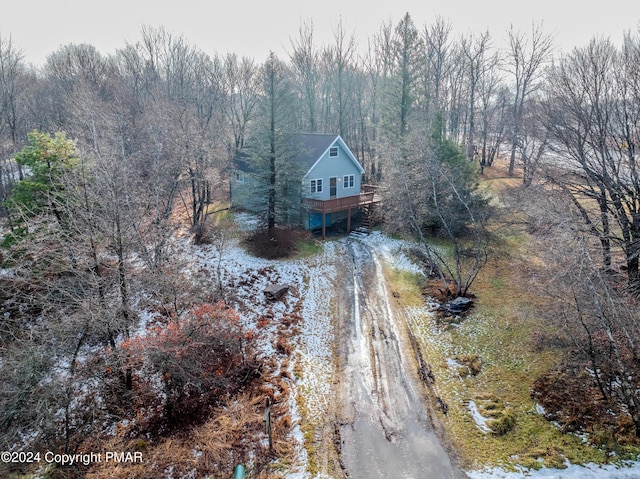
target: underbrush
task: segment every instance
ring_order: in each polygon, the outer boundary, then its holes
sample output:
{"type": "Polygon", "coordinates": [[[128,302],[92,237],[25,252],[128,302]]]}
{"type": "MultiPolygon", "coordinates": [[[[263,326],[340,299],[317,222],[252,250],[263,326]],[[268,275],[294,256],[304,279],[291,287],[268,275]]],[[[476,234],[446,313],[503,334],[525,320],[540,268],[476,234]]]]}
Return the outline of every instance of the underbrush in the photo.
{"type": "Polygon", "coordinates": [[[171,319],[165,324],[153,327],[145,334],[125,341],[120,345],[133,377],[133,390],[129,393],[135,413],[135,419],[131,418],[130,435],[147,436],[161,436],[179,430],[184,430],[208,417],[211,409],[227,399],[253,387],[253,383],[259,378],[262,365],[257,358],[255,333],[243,331],[239,324],[238,314],[223,303],[205,304],[192,308],[188,316],[179,320],[171,319]]]}
{"type": "MultiPolygon", "coordinates": [[[[426,304],[426,298],[420,296],[423,288],[416,276],[389,268],[385,273],[398,304],[404,309],[410,329],[422,357],[421,366],[428,374],[422,374],[437,418],[465,468],[476,469],[499,466],[511,471],[520,466],[536,470],[542,467],[565,468],[567,461],[578,464],[600,463],[632,457],[637,447],[614,440],[605,427],[592,427],[586,436],[581,429],[572,431],[561,424],[552,422],[544,402],[532,399],[531,393],[537,378],[554,378],[553,368],[561,363],[567,352],[567,343],[553,331],[546,331],[541,315],[544,310],[544,298],[528,281],[545,265],[531,253],[536,249],[518,228],[499,231],[504,246],[481,272],[473,288],[476,299],[475,309],[457,322],[440,322],[426,304]]],[[[586,400],[587,393],[575,396],[576,405],[586,400]]],[[[565,418],[571,417],[570,404],[566,404],[565,418]]],[[[553,389],[557,382],[549,381],[546,389],[553,389]]],[[[579,387],[580,381],[576,378],[575,387],[579,387]]]]}
{"type": "MultiPolygon", "coordinates": [[[[232,476],[235,465],[244,464],[247,478],[262,479],[283,479],[281,472],[288,470],[295,457],[295,445],[291,440],[292,421],[290,406],[293,380],[289,372],[289,356],[296,333],[296,325],[301,317],[295,312],[283,316],[278,327],[277,352],[260,362],[260,377],[243,376],[234,378],[234,358],[225,357],[220,351],[211,358],[205,351],[214,345],[190,335],[201,350],[187,347],[181,350],[182,359],[188,359],[190,353],[199,354],[208,369],[207,377],[214,382],[224,381],[229,389],[229,394],[210,399],[206,405],[199,394],[187,399],[191,411],[199,410],[199,423],[187,423],[164,434],[148,434],[135,427],[140,419],[120,422],[115,434],[82,447],[87,450],[124,451],[140,451],[144,462],[123,464],[111,463],[96,464],[84,477],[96,479],[116,478],[123,479],[132,477],[146,479],[166,477],[226,479],[232,476]],[[270,448],[264,420],[267,397],[270,404],[272,434],[272,447],[270,448]]],[[[255,361],[255,352],[250,344],[256,336],[242,335],[242,351],[247,361],[255,361]]],[[[224,348],[233,350],[235,346],[225,342],[225,331],[219,330],[216,337],[224,348]]],[[[179,372],[173,370],[169,376],[176,376],[179,372]]],[[[187,403],[181,410],[187,412],[187,403]]]]}
{"type": "Polygon", "coordinates": [[[243,394],[228,401],[213,411],[209,420],[187,432],[157,441],[149,441],[142,439],[130,439],[120,436],[100,445],[100,449],[112,451],[138,451],[142,453],[143,462],[138,464],[99,463],[84,476],[90,479],[126,479],[134,477],[138,479],[149,479],[161,477],[208,477],[214,479],[227,479],[232,476],[235,465],[240,464],[247,465],[247,477],[280,479],[282,475],[268,472],[269,464],[275,454],[285,454],[290,447],[282,438],[286,437],[287,420],[280,408],[272,408],[273,419],[274,451],[269,451],[264,430],[264,396],[243,394]]]}
{"type": "Polygon", "coordinates": [[[256,231],[245,239],[244,243],[248,251],[255,256],[267,259],[276,259],[287,258],[299,254],[303,256],[314,254],[318,251],[310,232],[298,229],[276,227],[270,231],[266,228],[262,228],[256,231]]]}

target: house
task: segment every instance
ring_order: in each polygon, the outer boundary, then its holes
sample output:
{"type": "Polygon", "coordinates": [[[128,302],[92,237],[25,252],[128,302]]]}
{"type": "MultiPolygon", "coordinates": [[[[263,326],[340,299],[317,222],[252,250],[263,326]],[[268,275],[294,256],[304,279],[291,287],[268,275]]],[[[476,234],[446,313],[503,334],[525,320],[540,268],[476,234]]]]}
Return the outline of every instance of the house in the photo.
{"type": "MultiPolygon", "coordinates": [[[[327,227],[337,222],[346,220],[348,232],[350,231],[352,215],[363,208],[368,212],[380,200],[373,187],[361,184],[364,170],[346,144],[339,135],[323,134],[296,134],[289,139],[287,176],[285,184],[281,183],[279,215],[278,221],[292,225],[298,225],[310,230],[322,230],[322,236],[325,237],[327,227]]],[[[249,153],[243,152],[236,157],[231,180],[231,204],[235,207],[258,213],[264,213],[266,202],[266,182],[265,175],[260,173],[249,153]]]]}

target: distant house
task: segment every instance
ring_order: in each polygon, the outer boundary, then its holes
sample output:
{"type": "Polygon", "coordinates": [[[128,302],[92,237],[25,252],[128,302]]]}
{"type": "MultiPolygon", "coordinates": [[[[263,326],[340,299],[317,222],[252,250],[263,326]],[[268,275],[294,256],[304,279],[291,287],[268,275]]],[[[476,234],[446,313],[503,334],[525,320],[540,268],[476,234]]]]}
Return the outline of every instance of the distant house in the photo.
{"type": "MultiPolygon", "coordinates": [[[[288,207],[281,209],[280,222],[297,225],[312,230],[321,230],[324,239],[327,227],[339,221],[346,221],[348,232],[351,228],[352,214],[363,208],[367,210],[380,201],[373,188],[362,184],[362,177],[364,170],[343,140],[339,135],[321,134],[297,134],[291,138],[290,162],[294,167],[290,169],[286,197],[288,207]]],[[[265,211],[266,199],[265,179],[256,168],[255,163],[247,152],[239,154],[234,163],[234,169],[231,179],[231,198],[232,206],[261,214],[265,211]]]]}

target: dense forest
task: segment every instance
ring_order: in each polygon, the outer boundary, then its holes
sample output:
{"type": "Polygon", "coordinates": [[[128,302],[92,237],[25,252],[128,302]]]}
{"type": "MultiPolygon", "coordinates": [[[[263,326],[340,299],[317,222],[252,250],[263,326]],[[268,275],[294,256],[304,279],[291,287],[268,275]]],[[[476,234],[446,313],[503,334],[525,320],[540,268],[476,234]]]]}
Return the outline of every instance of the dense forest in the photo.
{"type": "Polygon", "coordinates": [[[513,219],[547,242],[545,275],[534,279],[549,294],[546,310],[541,313],[540,341],[561,341],[573,350],[559,369],[537,379],[532,391],[540,403],[563,390],[566,410],[553,417],[570,429],[599,428],[640,437],[640,333],[637,300],[640,289],[640,174],[637,148],[640,136],[640,32],[629,32],[620,46],[599,37],[569,53],[558,56],[551,36],[535,23],[529,31],[506,31],[507,47],[499,50],[489,31],[454,36],[452,25],[441,18],[420,27],[407,15],[395,24],[385,22],[366,46],[356,44],[355,37],[338,24],[332,44],[316,44],[312,22],[303,23],[291,40],[287,59],[272,54],[262,61],[229,54],[213,56],[162,28],[143,28],[139,39],[105,57],[90,44],[66,45],[51,53],[42,67],[29,66],[7,31],[0,36],[0,199],[3,219],[0,336],[0,450],[34,442],[54,450],[75,451],[87,435],[102,429],[115,417],[132,417],[144,407],[158,411],[135,432],[163,434],[208,412],[220,399],[257,379],[261,365],[250,360],[256,339],[242,331],[235,312],[223,306],[224,293],[213,278],[194,276],[184,281],[170,239],[179,226],[204,229],[209,204],[227,201],[233,157],[247,145],[284,132],[333,133],[341,135],[365,169],[367,182],[379,185],[385,196],[385,225],[392,231],[403,230],[428,248],[433,235],[451,243],[455,259],[438,259],[438,249],[429,250],[451,295],[467,295],[479,271],[487,263],[496,235],[494,203],[478,189],[478,181],[500,158],[508,164],[508,174],[522,183],[510,208],[513,219]],[[185,320],[142,344],[132,336],[141,304],[185,320]],[[145,384],[143,371],[162,374],[165,395],[159,397],[152,384],[145,384]],[[198,334],[198,349],[180,350],[180,337],[198,334]],[[199,359],[190,370],[182,368],[184,355],[199,359]],[[196,394],[184,386],[205,375],[196,394]],[[101,392],[96,404],[86,388],[101,392]],[[579,394],[585,381],[592,386],[579,394]]]}

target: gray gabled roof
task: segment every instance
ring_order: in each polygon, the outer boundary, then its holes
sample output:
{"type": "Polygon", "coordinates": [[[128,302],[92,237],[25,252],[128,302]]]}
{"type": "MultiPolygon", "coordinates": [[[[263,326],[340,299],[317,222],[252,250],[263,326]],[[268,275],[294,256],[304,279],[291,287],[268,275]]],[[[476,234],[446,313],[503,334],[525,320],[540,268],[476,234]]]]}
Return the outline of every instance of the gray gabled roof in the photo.
{"type": "MultiPolygon", "coordinates": [[[[356,159],[350,151],[348,147],[338,134],[329,134],[306,133],[292,135],[292,144],[290,148],[292,156],[300,166],[303,174],[309,171],[327,151],[332,146],[338,141],[347,151],[352,161],[364,172],[356,159]]],[[[254,167],[251,163],[251,155],[243,151],[238,154],[234,160],[236,167],[243,171],[252,172],[254,167]]]]}
{"type": "Polygon", "coordinates": [[[304,141],[308,141],[312,144],[317,141],[321,145],[321,141],[314,138],[308,139],[309,140],[303,138],[307,136],[313,137],[318,136],[327,136],[333,138],[333,140],[327,143],[325,148],[317,152],[316,161],[306,168],[307,172],[317,164],[320,160],[322,156],[326,153],[330,146],[337,144],[341,145],[347,154],[349,160],[359,169],[361,174],[364,174],[365,172],[355,156],[353,154],[342,138],[338,135],[325,135],[310,134],[306,135],[301,135],[304,141]]]}
{"type": "Polygon", "coordinates": [[[294,138],[298,144],[294,147],[300,152],[295,159],[304,167],[304,171],[307,172],[334,143],[338,137],[338,135],[332,134],[297,134],[294,138]]]}

